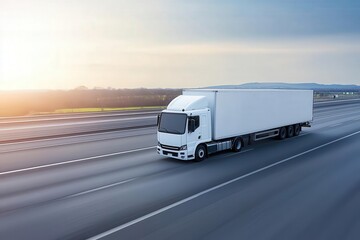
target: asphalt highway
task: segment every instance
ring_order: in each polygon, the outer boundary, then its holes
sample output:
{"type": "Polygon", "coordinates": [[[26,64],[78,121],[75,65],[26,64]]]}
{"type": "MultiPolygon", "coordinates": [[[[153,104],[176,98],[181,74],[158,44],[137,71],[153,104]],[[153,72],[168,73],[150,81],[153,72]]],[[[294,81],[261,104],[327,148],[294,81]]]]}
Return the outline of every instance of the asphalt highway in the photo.
{"type": "Polygon", "coordinates": [[[158,156],[155,150],[156,138],[154,127],[147,127],[42,140],[38,139],[25,142],[0,144],[0,239],[218,239],[360,239],[360,101],[349,104],[328,104],[315,108],[313,126],[305,129],[300,136],[281,141],[272,139],[258,142],[245,148],[239,153],[227,152],[219,153],[200,163],[179,161],[158,156]]]}

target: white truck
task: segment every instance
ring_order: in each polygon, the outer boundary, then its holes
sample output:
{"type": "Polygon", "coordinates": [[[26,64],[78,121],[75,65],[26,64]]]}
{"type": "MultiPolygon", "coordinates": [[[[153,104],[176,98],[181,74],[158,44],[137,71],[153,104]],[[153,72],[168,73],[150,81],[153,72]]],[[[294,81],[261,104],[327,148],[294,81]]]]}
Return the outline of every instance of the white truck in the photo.
{"type": "Polygon", "coordinates": [[[275,137],[282,139],[299,135],[302,127],[309,127],[313,117],[313,90],[275,90],[243,89],[222,90],[206,89],[195,89],[193,90],[184,90],[182,95],[175,98],[158,116],[158,128],[157,135],[158,141],[157,152],[162,155],[182,160],[191,160],[202,161],[209,155],[216,152],[231,149],[237,152],[244,146],[258,140],[275,137]]]}

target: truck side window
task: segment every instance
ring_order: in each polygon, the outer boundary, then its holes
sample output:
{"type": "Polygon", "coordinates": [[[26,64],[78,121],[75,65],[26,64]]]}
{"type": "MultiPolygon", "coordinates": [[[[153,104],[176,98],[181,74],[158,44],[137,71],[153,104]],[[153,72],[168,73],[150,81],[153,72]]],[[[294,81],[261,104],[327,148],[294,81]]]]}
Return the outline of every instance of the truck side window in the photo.
{"type": "Polygon", "coordinates": [[[195,129],[197,129],[200,125],[200,117],[198,116],[194,116],[195,122],[195,129]]]}
{"type": "Polygon", "coordinates": [[[198,128],[200,125],[200,117],[198,116],[192,116],[188,119],[194,119],[195,121],[195,129],[194,130],[198,128]]]}

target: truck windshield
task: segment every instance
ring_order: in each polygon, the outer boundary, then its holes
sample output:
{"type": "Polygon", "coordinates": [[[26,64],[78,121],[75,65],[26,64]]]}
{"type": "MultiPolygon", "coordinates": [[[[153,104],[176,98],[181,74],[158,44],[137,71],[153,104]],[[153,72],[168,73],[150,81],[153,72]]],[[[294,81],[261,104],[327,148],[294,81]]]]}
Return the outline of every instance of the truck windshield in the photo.
{"type": "Polygon", "coordinates": [[[161,116],[158,131],[161,132],[176,134],[184,134],[185,132],[187,116],[186,114],[172,113],[162,113],[161,116]]]}

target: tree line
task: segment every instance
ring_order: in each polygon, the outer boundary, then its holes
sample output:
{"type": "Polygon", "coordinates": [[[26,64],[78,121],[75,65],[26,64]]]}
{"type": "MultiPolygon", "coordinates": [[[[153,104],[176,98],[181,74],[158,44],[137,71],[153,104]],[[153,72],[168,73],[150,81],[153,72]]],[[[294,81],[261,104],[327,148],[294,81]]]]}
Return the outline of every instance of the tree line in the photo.
{"type": "Polygon", "coordinates": [[[168,103],[183,92],[179,89],[101,89],[85,90],[77,89],[75,90],[59,90],[37,91],[6,91],[0,92],[0,116],[14,116],[25,115],[37,112],[52,112],[58,109],[71,108],[110,108],[129,107],[152,106],[166,106],[168,103]]]}

